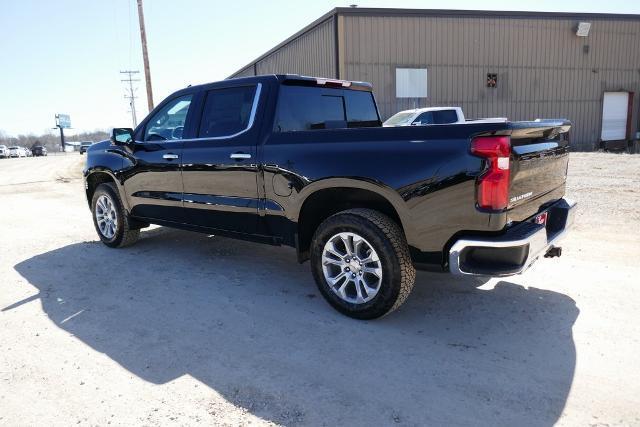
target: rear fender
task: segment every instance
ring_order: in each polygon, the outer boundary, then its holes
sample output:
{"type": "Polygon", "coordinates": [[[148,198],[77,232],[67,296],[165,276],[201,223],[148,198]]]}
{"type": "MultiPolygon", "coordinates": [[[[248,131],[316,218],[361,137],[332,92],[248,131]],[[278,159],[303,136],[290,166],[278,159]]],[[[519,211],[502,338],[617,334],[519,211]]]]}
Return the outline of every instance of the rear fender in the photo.
{"type": "Polygon", "coordinates": [[[299,219],[303,206],[310,196],[322,190],[343,188],[344,189],[356,189],[367,190],[380,196],[386,200],[395,210],[401,222],[401,226],[404,231],[407,238],[414,235],[412,227],[413,221],[411,221],[405,202],[395,190],[377,181],[354,178],[328,178],[316,181],[303,187],[295,197],[295,204],[291,210],[287,215],[290,220],[297,223],[299,219]]]}

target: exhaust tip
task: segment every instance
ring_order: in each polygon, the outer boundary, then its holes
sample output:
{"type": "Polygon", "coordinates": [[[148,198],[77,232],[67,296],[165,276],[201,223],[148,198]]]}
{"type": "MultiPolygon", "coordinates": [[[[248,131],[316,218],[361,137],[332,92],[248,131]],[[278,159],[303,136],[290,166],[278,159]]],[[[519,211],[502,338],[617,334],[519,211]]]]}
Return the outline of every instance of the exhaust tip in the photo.
{"type": "Polygon", "coordinates": [[[562,254],[562,248],[560,247],[552,247],[545,253],[544,257],[547,258],[560,257],[562,254]]]}

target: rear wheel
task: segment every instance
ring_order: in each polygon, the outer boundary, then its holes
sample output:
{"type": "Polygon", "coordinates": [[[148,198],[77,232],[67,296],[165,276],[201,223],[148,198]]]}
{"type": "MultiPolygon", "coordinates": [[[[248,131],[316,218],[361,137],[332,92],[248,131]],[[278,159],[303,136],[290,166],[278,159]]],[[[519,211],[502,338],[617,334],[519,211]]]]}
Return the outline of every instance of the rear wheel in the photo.
{"type": "Polygon", "coordinates": [[[371,319],[383,316],[398,308],[406,299],[411,291],[415,278],[415,270],[411,262],[408,247],[402,231],[398,224],[385,215],[371,209],[351,209],[331,216],[320,225],[314,235],[311,251],[311,266],[313,275],[320,291],[327,301],[336,309],[347,316],[359,319],[371,319]]]}
{"type": "Polygon", "coordinates": [[[139,236],[139,229],[131,229],[131,221],[126,212],[114,184],[109,183],[99,184],[94,193],[92,199],[92,209],[94,225],[101,240],[104,244],[110,247],[123,247],[131,245],[136,242],[139,236]]]}

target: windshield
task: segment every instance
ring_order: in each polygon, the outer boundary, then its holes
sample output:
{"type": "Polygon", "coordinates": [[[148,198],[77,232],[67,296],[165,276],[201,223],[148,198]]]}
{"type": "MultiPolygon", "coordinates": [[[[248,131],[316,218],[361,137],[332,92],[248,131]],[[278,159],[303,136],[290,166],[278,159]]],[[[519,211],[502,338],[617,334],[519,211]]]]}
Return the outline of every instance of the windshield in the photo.
{"type": "Polygon", "coordinates": [[[415,113],[413,112],[399,112],[394,115],[384,122],[385,127],[386,126],[398,126],[407,123],[415,113]]]}

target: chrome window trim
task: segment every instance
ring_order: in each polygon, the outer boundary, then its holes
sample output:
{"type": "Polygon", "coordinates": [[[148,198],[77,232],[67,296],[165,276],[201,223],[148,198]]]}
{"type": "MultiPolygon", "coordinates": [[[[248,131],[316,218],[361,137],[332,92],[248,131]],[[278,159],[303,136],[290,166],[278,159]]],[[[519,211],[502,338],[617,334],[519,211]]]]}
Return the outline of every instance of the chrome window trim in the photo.
{"type": "MultiPolygon", "coordinates": [[[[230,135],[211,137],[203,137],[186,139],[176,140],[177,141],[188,142],[192,142],[208,140],[221,140],[230,139],[238,136],[249,131],[253,126],[261,93],[262,83],[257,83],[255,95],[254,96],[252,108],[250,114],[249,120],[246,128],[235,133],[230,135]]],[[[217,89],[211,89],[211,92],[217,89]]],[[[227,88],[219,88],[222,89],[229,89],[227,88]]]]}

